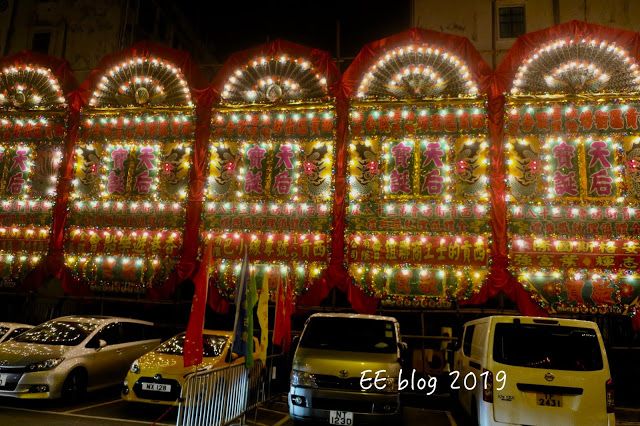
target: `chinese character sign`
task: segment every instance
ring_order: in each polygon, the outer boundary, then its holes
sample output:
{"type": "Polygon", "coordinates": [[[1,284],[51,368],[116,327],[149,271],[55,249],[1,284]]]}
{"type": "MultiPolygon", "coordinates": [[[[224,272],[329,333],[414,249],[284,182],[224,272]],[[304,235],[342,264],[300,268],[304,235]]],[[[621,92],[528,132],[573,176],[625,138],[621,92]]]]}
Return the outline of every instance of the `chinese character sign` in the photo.
{"type": "Polygon", "coordinates": [[[604,140],[593,140],[585,143],[587,176],[587,193],[589,197],[612,197],[616,195],[615,171],[615,152],[612,144],[604,140]]]}
{"type": "Polygon", "coordinates": [[[578,197],[580,194],[580,174],[578,164],[578,149],[575,142],[571,141],[559,140],[551,143],[550,155],[552,167],[551,184],[553,190],[553,194],[558,197],[578,197]]]}
{"type": "Polygon", "coordinates": [[[246,147],[244,162],[246,170],[244,175],[243,188],[243,192],[249,195],[263,195],[267,176],[267,144],[251,144],[246,147]]]}
{"type": "Polygon", "coordinates": [[[27,146],[20,146],[13,148],[1,148],[0,155],[0,183],[2,187],[1,193],[8,198],[21,196],[26,193],[29,187],[29,179],[31,178],[32,166],[31,168],[33,151],[27,146]]]}
{"type": "Polygon", "coordinates": [[[420,194],[428,196],[438,196],[442,195],[445,189],[445,180],[446,172],[444,167],[447,162],[446,155],[447,148],[443,139],[438,141],[424,141],[421,143],[420,186],[420,194]]]}
{"type": "Polygon", "coordinates": [[[400,142],[391,142],[386,144],[387,152],[387,176],[388,182],[387,193],[391,195],[404,195],[411,194],[413,185],[414,156],[413,152],[414,148],[412,141],[402,141],[400,142]]]}
{"type": "Polygon", "coordinates": [[[273,180],[271,186],[271,194],[274,196],[287,196],[293,192],[292,190],[295,177],[294,169],[297,169],[297,155],[298,147],[291,144],[278,144],[275,149],[273,171],[272,170],[273,180]]]}

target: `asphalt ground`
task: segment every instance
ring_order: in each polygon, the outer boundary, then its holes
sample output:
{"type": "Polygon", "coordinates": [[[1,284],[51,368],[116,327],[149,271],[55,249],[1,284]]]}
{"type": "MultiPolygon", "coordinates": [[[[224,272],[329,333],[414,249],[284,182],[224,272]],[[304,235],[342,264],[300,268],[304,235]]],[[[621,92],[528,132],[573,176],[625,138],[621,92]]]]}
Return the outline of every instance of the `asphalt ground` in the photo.
{"type": "MultiPolygon", "coordinates": [[[[29,401],[6,398],[0,398],[0,426],[74,426],[97,425],[107,426],[124,425],[175,425],[178,409],[164,406],[147,404],[133,404],[122,401],[119,397],[119,388],[112,388],[89,394],[82,402],[71,404],[60,401],[29,401]]],[[[457,407],[446,394],[430,397],[405,395],[403,399],[404,411],[404,424],[408,426],[428,425],[439,426],[464,426],[467,422],[457,407]]],[[[246,424],[252,426],[290,426],[292,423],[287,413],[286,397],[281,395],[262,405],[258,410],[246,414],[246,424]]],[[[617,425],[627,426],[640,425],[640,408],[620,408],[617,412],[617,425]]]]}

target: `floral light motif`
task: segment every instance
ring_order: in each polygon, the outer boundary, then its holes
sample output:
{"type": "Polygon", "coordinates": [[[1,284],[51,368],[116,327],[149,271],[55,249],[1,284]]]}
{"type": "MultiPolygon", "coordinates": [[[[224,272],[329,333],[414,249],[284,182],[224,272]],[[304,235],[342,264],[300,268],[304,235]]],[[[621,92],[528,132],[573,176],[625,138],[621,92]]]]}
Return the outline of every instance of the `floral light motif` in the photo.
{"type": "Polygon", "coordinates": [[[626,50],[613,43],[591,39],[558,39],[538,49],[518,68],[511,91],[511,95],[518,95],[538,93],[564,93],[603,92],[634,92],[640,90],[640,71],[636,63],[626,50]]]}
{"type": "Polygon", "coordinates": [[[146,106],[192,106],[190,90],[181,70],[174,65],[157,58],[137,57],[114,66],[102,76],[89,102],[90,107],[99,107],[146,106]]]}
{"type": "Polygon", "coordinates": [[[7,67],[1,70],[0,75],[0,107],[7,107],[20,109],[37,108],[47,108],[64,107],[66,103],[58,81],[52,73],[50,69],[26,64],[28,65],[15,65],[7,67]]]}
{"type": "Polygon", "coordinates": [[[365,74],[359,86],[357,93],[358,98],[371,98],[378,97],[399,99],[404,98],[410,99],[445,96],[477,96],[478,88],[472,77],[468,67],[456,56],[437,47],[426,45],[410,45],[396,48],[385,53],[377,62],[373,64],[365,74]]]}
{"type": "Polygon", "coordinates": [[[282,55],[278,57],[261,57],[253,59],[242,68],[238,68],[227,80],[223,88],[222,97],[225,101],[233,103],[269,103],[319,99],[328,97],[327,79],[317,71],[306,58],[292,58],[286,55],[282,55]]]}

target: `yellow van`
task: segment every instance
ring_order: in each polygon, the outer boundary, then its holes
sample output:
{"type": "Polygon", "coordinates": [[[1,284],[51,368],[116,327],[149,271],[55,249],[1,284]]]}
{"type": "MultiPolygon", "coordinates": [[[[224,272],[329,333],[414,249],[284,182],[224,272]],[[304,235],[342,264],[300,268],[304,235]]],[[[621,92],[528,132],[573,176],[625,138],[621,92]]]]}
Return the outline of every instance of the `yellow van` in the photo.
{"type": "Polygon", "coordinates": [[[401,348],[399,324],[395,318],[382,316],[331,313],[333,314],[314,314],[307,320],[294,356],[288,400],[290,416],[295,424],[311,421],[319,421],[333,425],[352,425],[377,423],[384,425],[401,424],[401,411],[398,388],[401,348]]]}
{"type": "Polygon", "coordinates": [[[468,322],[464,325],[462,343],[455,353],[451,387],[458,395],[460,404],[473,421],[482,426],[505,425],[573,425],[585,426],[594,425],[611,426],[615,425],[613,387],[608,362],[601,335],[597,325],[593,322],[568,319],[509,316],[492,316],[468,322]]]}

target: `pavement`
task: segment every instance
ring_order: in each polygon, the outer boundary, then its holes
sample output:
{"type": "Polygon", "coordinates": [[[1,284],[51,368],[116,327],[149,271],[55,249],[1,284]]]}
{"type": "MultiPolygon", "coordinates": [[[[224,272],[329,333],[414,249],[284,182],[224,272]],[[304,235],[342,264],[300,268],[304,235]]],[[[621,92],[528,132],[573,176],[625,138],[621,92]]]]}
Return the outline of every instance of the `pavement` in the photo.
{"type": "MultiPolygon", "coordinates": [[[[177,413],[176,408],[146,404],[130,404],[119,399],[119,388],[113,388],[89,394],[85,400],[79,403],[69,404],[58,401],[26,401],[0,397],[0,426],[79,426],[98,425],[102,426],[131,425],[175,425],[177,413]]],[[[465,426],[465,419],[447,395],[443,395],[426,398],[409,396],[403,398],[405,426],[428,424],[434,426],[465,426]]],[[[258,410],[248,413],[246,417],[246,424],[252,426],[290,426],[292,423],[287,413],[286,396],[280,395],[261,406],[258,410]]],[[[640,408],[619,408],[617,412],[617,425],[628,426],[640,426],[640,408]]]]}

